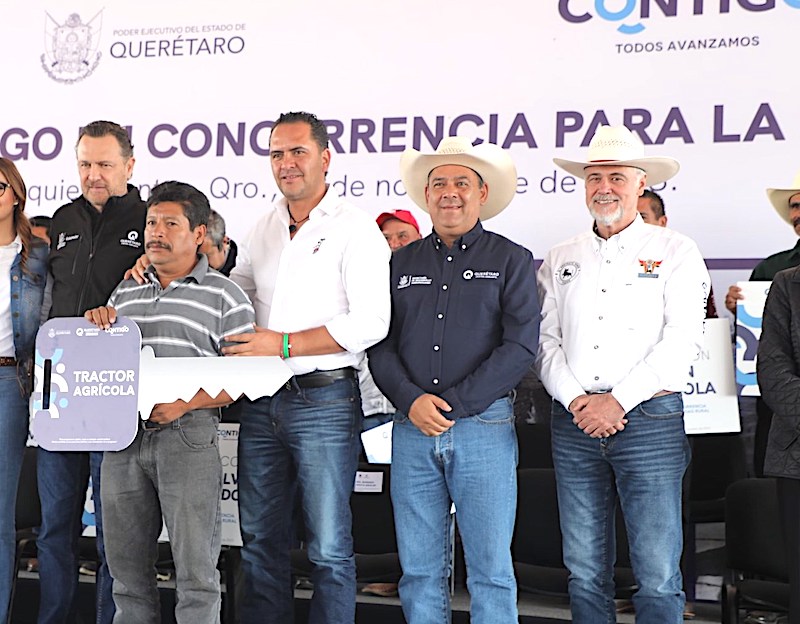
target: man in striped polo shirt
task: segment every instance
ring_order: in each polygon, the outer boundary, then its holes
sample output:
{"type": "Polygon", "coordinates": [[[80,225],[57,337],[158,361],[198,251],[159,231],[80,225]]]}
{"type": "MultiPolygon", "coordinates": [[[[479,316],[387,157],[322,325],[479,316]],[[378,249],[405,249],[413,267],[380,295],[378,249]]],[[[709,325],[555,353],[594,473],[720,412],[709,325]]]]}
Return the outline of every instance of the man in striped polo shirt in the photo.
{"type": "MultiPolygon", "coordinates": [[[[214,398],[201,389],[188,403],[182,400],[155,406],[131,446],[122,451],[106,453],[102,468],[101,492],[104,508],[107,558],[112,577],[117,624],[160,621],[160,606],[154,571],[162,517],[168,529],[176,568],[176,622],[189,624],[218,623],[220,619],[219,579],[216,567],[220,549],[220,502],[222,473],[217,443],[218,408],[233,401],[225,392],[214,398]]],[[[150,345],[158,357],[221,357],[222,336],[252,331],[255,311],[246,295],[237,285],[208,266],[207,257],[197,251],[205,236],[210,208],[206,195],[186,183],[166,182],[155,187],[146,205],[145,248],[150,263],[142,285],[129,278],[118,285],[106,306],[87,311],[85,317],[99,327],[108,329],[120,314],[132,318],[142,331],[143,345],[150,345]]]]}

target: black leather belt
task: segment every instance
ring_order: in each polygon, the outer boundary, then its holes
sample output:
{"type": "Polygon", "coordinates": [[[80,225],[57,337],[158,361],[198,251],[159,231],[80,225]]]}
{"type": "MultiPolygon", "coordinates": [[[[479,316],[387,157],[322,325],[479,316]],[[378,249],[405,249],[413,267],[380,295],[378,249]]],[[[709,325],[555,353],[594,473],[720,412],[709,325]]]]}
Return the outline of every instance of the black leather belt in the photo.
{"type": "Polygon", "coordinates": [[[0,367],[3,366],[16,366],[17,362],[15,358],[14,357],[6,356],[0,356],[0,367]]]}
{"type": "Polygon", "coordinates": [[[355,378],[355,369],[348,367],[330,370],[320,370],[301,375],[296,375],[293,378],[299,388],[316,388],[328,386],[339,380],[355,378]]]}

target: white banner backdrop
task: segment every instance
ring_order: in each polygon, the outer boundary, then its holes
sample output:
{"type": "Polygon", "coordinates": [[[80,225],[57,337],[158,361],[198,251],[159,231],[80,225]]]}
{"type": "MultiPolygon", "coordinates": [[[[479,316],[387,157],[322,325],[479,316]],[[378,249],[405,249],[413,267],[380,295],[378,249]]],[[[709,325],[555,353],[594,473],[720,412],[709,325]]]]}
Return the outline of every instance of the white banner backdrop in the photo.
{"type": "Polygon", "coordinates": [[[552,157],[581,157],[598,123],[627,124],[637,130],[651,153],[679,158],[683,170],[662,189],[671,226],[695,238],[714,269],[746,270],[753,260],[793,245],[797,238],[766,201],[764,187],[788,185],[800,167],[797,86],[779,72],[796,54],[795,33],[800,22],[800,0],[554,0],[538,2],[410,1],[400,4],[359,1],[284,3],[232,0],[227,2],[70,0],[63,2],[33,0],[13,6],[1,44],[5,93],[0,122],[0,154],[16,160],[30,188],[29,215],[48,214],[80,192],[73,148],[79,126],[95,119],[111,119],[131,128],[137,162],[132,181],[146,193],[158,180],[186,180],[204,191],[228,222],[229,235],[240,239],[276,193],[266,156],[270,122],[287,110],[310,110],[326,120],[331,131],[333,157],[329,178],[335,189],[372,214],[410,205],[398,180],[398,155],[408,144],[428,151],[449,133],[495,141],[511,150],[520,174],[517,200],[488,226],[529,247],[539,259],[551,245],[589,226],[580,183],[553,166],[552,157]]]}

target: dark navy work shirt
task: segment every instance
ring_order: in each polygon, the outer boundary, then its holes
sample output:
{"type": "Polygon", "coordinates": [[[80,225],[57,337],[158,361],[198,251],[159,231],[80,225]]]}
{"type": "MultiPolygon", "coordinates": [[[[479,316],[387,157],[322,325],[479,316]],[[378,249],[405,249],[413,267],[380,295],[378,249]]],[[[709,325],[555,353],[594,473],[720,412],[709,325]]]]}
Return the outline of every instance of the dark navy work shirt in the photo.
{"type": "Polygon", "coordinates": [[[392,319],[388,337],[369,351],[370,370],[379,388],[400,411],[407,414],[413,402],[424,393],[434,394],[446,400],[453,409],[445,415],[452,419],[479,414],[515,387],[533,362],[537,351],[540,314],[533,257],[528,250],[495,233],[484,231],[480,222],[448,248],[434,233],[395,252],[391,262],[392,319]]]}

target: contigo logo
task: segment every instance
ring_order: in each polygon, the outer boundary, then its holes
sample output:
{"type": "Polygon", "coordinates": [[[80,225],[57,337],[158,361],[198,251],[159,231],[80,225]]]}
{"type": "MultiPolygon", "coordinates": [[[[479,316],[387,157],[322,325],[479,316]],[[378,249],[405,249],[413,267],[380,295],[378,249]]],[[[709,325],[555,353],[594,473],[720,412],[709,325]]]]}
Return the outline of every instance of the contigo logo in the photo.
{"type": "Polygon", "coordinates": [[[576,24],[586,22],[595,17],[610,22],[621,22],[617,29],[621,33],[630,35],[639,33],[646,29],[643,22],[653,16],[675,17],[681,15],[727,14],[737,9],[753,12],[761,12],[773,10],[779,5],[784,4],[791,8],[800,9],[800,0],[558,0],[559,14],[564,20],[576,24]]]}

